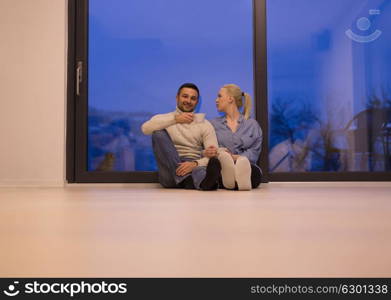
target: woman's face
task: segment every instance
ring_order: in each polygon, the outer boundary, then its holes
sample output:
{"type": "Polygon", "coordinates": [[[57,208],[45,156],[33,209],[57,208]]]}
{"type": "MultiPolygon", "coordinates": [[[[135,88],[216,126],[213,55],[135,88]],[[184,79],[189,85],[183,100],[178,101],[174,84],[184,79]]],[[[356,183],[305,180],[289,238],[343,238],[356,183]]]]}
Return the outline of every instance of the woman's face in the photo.
{"type": "Polygon", "coordinates": [[[226,89],[225,88],[221,88],[218,93],[218,95],[216,99],[216,106],[218,111],[221,112],[225,112],[227,108],[232,102],[232,97],[229,96],[226,89]]]}

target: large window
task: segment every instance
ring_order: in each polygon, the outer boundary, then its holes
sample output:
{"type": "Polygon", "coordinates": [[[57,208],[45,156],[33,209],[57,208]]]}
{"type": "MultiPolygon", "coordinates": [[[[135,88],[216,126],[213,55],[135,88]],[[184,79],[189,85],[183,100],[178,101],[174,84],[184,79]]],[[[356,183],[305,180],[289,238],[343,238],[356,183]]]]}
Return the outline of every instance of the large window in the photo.
{"type": "Polygon", "coordinates": [[[215,100],[219,87],[227,83],[236,83],[249,93],[253,95],[253,51],[252,46],[253,34],[252,1],[220,0],[175,1],[155,0],[138,1],[120,0],[90,0],[88,11],[88,162],[88,171],[155,171],[156,166],[151,146],[151,138],[142,134],[140,125],[155,114],[169,112],[175,110],[175,98],[177,89],[183,82],[193,82],[199,86],[201,94],[201,101],[198,110],[206,113],[209,119],[217,116],[215,100]]]}
{"type": "Polygon", "coordinates": [[[71,182],[151,182],[157,180],[156,167],[151,145],[151,138],[142,134],[140,125],[155,114],[173,111],[176,105],[175,98],[178,87],[185,82],[193,82],[199,86],[201,95],[198,111],[206,113],[208,119],[218,116],[215,105],[216,94],[221,86],[227,83],[236,83],[253,97],[255,106],[254,116],[262,127],[264,140],[260,163],[266,179],[272,180],[390,180],[391,155],[391,1],[385,0],[176,0],[169,1],[161,0],[132,1],[123,0],[70,0],[70,33],[68,105],[67,179],[71,182]]]}
{"type": "Polygon", "coordinates": [[[339,172],[383,172],[391,170],[390,150],[391,126],[391,1],[385,0],[267,0],[268,99],[269,121],[269,169],[270,173],[339,172]]]}

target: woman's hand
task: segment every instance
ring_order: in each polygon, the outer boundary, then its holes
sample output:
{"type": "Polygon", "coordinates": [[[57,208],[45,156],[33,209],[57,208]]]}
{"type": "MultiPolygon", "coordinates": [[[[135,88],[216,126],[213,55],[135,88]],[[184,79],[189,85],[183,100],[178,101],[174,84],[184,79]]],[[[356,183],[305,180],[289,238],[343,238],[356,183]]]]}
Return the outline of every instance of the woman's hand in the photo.
{"type": "Polygon", "coordinates": [[[183,162],[179,164],[179,166],[176,170],[176,175],[181,176],[183,176],[189,173],[191,173],[194,168],[198,166],[198,163],[195,161],[186,161],[188,162],[183,162]]]}
{"type": "Polygon", "coordinates": [[[213,146],[210,146],[204,150],[204,156],[208,158],[215,157],[217,156],[217,149],[218,151],[217,147],[213,146]]]}

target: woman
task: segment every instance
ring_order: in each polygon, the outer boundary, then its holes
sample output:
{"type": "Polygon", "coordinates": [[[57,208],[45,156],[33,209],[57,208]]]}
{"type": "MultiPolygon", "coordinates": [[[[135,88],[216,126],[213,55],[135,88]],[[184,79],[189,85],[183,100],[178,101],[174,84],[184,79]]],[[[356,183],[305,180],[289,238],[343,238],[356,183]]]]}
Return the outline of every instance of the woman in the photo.
{"type": "Polygon", "coordinates": [[[241,91],[240,87],[234,84],[227,84],[220,89],[216,101],[216,105],[219,112],[223,112],[225,116],[214,119],[210,121],[215,129],[220,149],[212,147],[207,148],[204,153],[205,156],[210,157],[217,155],[222,167],[221,173],[223,186],[228,189],[235,189],[236,185],[239,190],[247,190],[258,187],[261,181],[262,172],[257,163],[261,151],[262,139],[262,131],[256,120],[250,119],[251,101],[250,95],[241,91]],[[239,111],[243,106],[243,114],[239,111]]]}

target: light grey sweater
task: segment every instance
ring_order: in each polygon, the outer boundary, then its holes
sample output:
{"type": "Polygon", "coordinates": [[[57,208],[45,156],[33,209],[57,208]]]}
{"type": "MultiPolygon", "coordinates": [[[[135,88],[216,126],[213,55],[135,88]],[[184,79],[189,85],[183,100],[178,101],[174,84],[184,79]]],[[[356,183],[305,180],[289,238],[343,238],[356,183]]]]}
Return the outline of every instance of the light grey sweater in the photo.
{"type": "Polygon", "coordinates": [[[204,114],[195,114],[194,122],[186,124],[176,123],[175,119],[175,115],[182,113],[178,108],[176,111],[165,114],[159,114],[154,116],[148,121],[143,124],[141,128],[143,133],[150,136],[154,131],[166,129],[180,157],[187,157],[192,158],[197,162],[199,166],[206,166],[209,160],[207,157],[201,157],[201,151],[206,148],[213,145],[213,146],[218,147],[218,143],[214,129],[210,122],[206,120],[204,114]]]}

